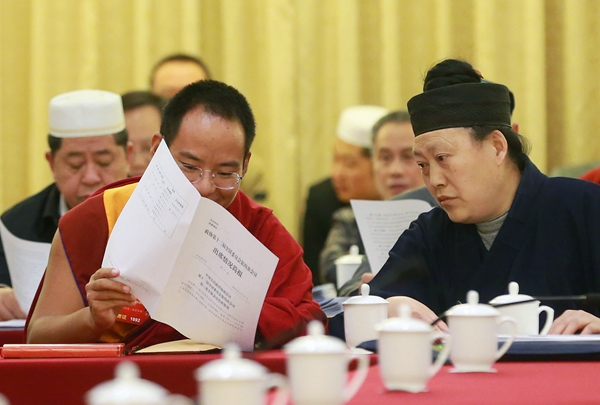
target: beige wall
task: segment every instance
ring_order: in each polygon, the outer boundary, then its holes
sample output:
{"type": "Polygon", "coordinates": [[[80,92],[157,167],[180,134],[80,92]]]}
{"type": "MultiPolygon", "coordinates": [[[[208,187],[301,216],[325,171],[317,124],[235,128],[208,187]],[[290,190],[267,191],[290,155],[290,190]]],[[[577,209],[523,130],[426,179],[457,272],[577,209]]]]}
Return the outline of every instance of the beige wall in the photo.
{"type": "Polygon", "coordinates": [[[599,125],[600,0],[150,0],[0,0],[0,207],[2,211],[48,184],[52,179],[45,160],[48,100],[59,93],[84,88],[96,88],[119,92],[147,88],[147,77],[152,63],[168,53],[187,52],[203,56],[216,78],[237,87],[248,97],[257,117],[258,133],[253,152],[260,154],[268,164],[267,179],[272,191],[268,204],[296,236],[307,186],[329,173],[332,140],[338,114],[344,107],[359,103],[379,104],[392,109],[403,108],[409,98],[420,91],[424,73],[434,62],[447,57],[462,57],[473,63],[487,79],[508,85],[517,97],[515,120],[533,145],[532,158],[544,172],[559,165],[600,159],[599,125]]]}

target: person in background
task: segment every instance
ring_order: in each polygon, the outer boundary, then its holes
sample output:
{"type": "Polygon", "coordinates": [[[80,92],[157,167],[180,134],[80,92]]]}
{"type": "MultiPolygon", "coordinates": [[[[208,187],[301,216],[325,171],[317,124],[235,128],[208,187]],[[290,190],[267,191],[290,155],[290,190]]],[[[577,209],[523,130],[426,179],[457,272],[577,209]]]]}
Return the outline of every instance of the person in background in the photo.
{"type": "Polygon", "coordinates": [[[180,53],[166,56],[156,63],[152,69],[150,76],[150,91],[160,97],[166,100],[170,100],[175,94],[188,84],[201,80],[212,78],[207,65],[198,57],[187,54],[180,53]]]}
{"type": "Polygon", "coordinates": [[[592,182],[598,184],[600,184],[600,166],[598,166],[588,171],[582,175],[581,175],[580,179],[592,182]]]}
{"type": "MultiPolygon", "coordinates": [[[[185,86],[196,81],[208,79],[213,79],[207,65],[198,57],[187,54],[173,54],[165,57],[155,64],[151,72],[150,79],[150,86],[151,92],[168,101],[179,91],[185,86]]],[[[266,169],[266,164],[260,155],[253,153],[253,160],[252,171],[248,172],[240,186],[242,190],[255,201],[265,205],[268,198],[268,194],[267,180],[265,175],[266,169]]]]}
{"type": "MultiPolygon", "coordinates": [[[[68,211],[78,205],[103,186],[126,177],[129,170],[129,157],[131,148],[128,144],[128,137],[125,125],[123,108],[120,95],[100,90],[79,90],[55,96],[49,103],[49,127],[48,142],[50,150],[45,155],[53,175],[55,182],[38,193],[20,202],[2,214],[1,219],[2,223],[11,234],[27,241],[51,243],[57,228],[59,219],[68,211]]],[[[0,243],[0,282],[6,286],[0,289],[0,321],[15,318],[25,318],[26,314],[20,309],[14,295],[4,249],[0,243]]]]}
{"type": "MultiPolygon", "coordinates": [[[[371,156],[372,174],[376,190],[380,199],[387,200],[405,191],[417,188],[423,185],[420,168],[416,165],[412,149],[414,136],[410,122],[410,117],[406,111],[396,111],[388,114],[379,119],[372,128],[372,151],[371,156]]],[[[352,207],[343,207],[334,213],[332,227],[320,256],[320,268],[323,279],[327,282],[336,283],[336,271],[335,260],[348,253],[351,245],[357,245],[361,254],[365,253],[363,244],[354,215],[352,207]]]]}
{"type": "Polygon", "coordinates": [[[331,228],[333,219],[333,214],[337,209],[349,204],[350,199],[380,199],[371,174],[371,129],[378,119],[385,115],[389,111],[381,106],[365,105],[350,106],[343,110],[338,121],[337,135],[334,141],[334,157],[332,169],[332,176],[310,187],[305,206],[302,240],[304,252],[304,259],[312,272],[314,285],[321,285],[324,280],[320,277],[319,262],[319,257],[331,228]]]}
{"type": "MultiPolygon", "coordinates": [[[[441,206],[419,216],[400,237],[390,252],[389,259],[369,284],[373,294],[387,298],[390,303],[390,315],[394,316],[400,303],[407,303],[412,307],[413,315],[430,322],[459,301],[464,301],[468,290],[478,291],[481,303],[505,293],[510,281],[519,282],[520,292],[533,296],[555,296],[580,295],[600,291],[600,230],[600,188],[596,184],[568,178],[549,178],[540,172],[527,155],[527,142],[511,128],[510,95],[507,87],[483,81],[482,75],[467,62],[451,59],[436,64],[426,75],[423,92],[409,100],[408,107],[415,136],[414,152],[426,185],[441,206]]],[[[585,305],[580,302],[564,300],[548,302],[557,315],[549,334],[600,333],[600,309],[597,304],[585,305]]]]}
{"type": "Polygon", "coordinates": [[[586,176],[587,173],[600,165],[600,161],[594,160],[595,161],[588,162],[572,165],[555,167],[550,173],[549,177],[562,177],[579,178],[586,179],[582,176],[586,176]]]}
{"type": "MultiPolygon", "coordinates": [[[[278,347],[304,333],[308,322],[315,319],[325,323],[326,317],[312,297],[312,287],[310,271],[303,261],[301,248],[270,210],[256,203],[239,190],[240,181],[248,170],[251,156],[251,146],[256,133],[254,116],[245,97],[234,88],[218,81],[203,80],[186,86],[165,107],[160,133],[155,134],[152,141],[152,154],[156,152],[163,138],[181,171],[202,196],[216,202],[227,210],[279,259],[260,313],[255,341],[255,348],[278,347]]],[[[104,253],[112,227],[137,184],[138,178],[131,178],[115,184],[93,196],[63,218],[53,241],[47,270],[29,315],[26,340],[30,343],[123,342],[128,349],[185,338],[170,326],[149,318],[126,316],[132,312],[145,314],[145,307],[132,296],[130,287],[115,280],[120,273],[118,269],[101,268],[104,253]]]]}
{"type": "Polygon", "coordinates": [[[146,91],[132,91],[122,95],[122,99],[125,119],[125,124],[132,147],[132,151],[130,159],[130,175],[135,176],[142,175],[149,163],[151,158],[151,152],[150,154],[152,136],[160,130],[160,127],[164,102],[161,98],[154,94],[146,91]]]}

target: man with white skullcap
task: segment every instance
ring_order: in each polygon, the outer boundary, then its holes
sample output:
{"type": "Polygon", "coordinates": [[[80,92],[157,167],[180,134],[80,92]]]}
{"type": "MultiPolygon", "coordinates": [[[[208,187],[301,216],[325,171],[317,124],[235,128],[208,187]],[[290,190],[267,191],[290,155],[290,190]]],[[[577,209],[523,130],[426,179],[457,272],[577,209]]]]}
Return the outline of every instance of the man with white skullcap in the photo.
{"type": "MultiPolygon", "coordinates": [[[[1,221],[6,231],[23,240],[50,244],[56,232],[59,218],[103,186],[126,177],[129,169],[128,162],[129,147],[121,98],[118,94],[97,90],[79,90],[55,96],[49,103],[49,129],[48,142],[50,150],[46,154],[55,182],[40,192],[17,204],[2,214],[1,221]]],[[[0,243],[0,282],[8,287],[0,289],[0,320],[26,317],[14,297],[4,248],[0,243]]]]}
{"type": "Polygon", "coordinates": [[[374,124],[389,111],[385,107],[370,105],[356,105],[344,109],[339,118],[334,145],[334,158],[332,172],[332,176],[312,186],[309,190],[306,206],[303,228],[303,237],[304,259],[313,273],[313,283],[317,285],[323,282],[319,274],[319,255],[323,247],[332,224],[333,213],[338,209],[348,204],[351,199],[379,199],[372,174],[370,150],[372,145],[372,129],[374,124]]]}

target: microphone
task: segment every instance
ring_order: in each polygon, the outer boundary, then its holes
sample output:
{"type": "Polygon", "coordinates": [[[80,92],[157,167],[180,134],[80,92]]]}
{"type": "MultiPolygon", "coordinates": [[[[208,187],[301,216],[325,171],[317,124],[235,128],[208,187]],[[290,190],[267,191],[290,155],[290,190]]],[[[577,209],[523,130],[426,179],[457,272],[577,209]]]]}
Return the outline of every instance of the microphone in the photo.
{"type": "Polygon", "coordinates": [[[490,304],[491,306],[496,307],[502,307],[511,305],[515,305],[532,302],[539,301],[551,302],[570,301],[577,301],[582,302],[588,304],[595,304],[600,303],[600,293],[589,293],[582,295],[560,296],[541,296],[533,297],[529,299],[521,301],[512,302],[496,304],[490,304]]]}
{"type": "MultiPolygon", "coordinates": [[[[589,293],[581,295],[559,296],[539,296],[524,300],[511,302],[492,304],[488,304],[495,308],[516,305],[528,303],[538,301],[553,302],[568,301],[576,301],[588,304],[596,304],[600,303],[600,293],[589,293]]],[[[431,322],[430,326],[434,326],[437,323],[442,320],[446,317],[446,311],[445,313],[440,314],[438,318],[431,322]]]]}

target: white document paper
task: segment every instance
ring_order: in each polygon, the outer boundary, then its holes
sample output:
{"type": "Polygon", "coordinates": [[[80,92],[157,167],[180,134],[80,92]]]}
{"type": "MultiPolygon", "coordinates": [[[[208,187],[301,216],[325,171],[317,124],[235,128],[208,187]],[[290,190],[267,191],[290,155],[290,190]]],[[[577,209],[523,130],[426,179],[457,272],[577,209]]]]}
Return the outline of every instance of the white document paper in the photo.
{"type": "Polygon", "coordinates": [[[0,220],[0,233],[11,279],[12,287],[17,301],[22,311],[27,314],[29,311],[39,284],[47,266],[51,244],[47,243],[29,241],[15,237],[0,220]]]}
{"type": "Polygon", "coordinates": [[[163,141],[118,219],[110,236],[102,266],[118,268],[121,272],[121,281],[131,286],[132,292],[144,305],[153,319],[166,323],[194,341],[221,346],[229,342],[237,342],[243,350],[252,351],[259,316],[266,294],[279,259],[260,242],[222,206],[201,196],[177,166],[163,141]]]}
{"type": "Polygon", "coordinates": [[[0,330],[5,329],[20,329],[24,328],[26,321],[25,319],[11,319],[13,320],[1,321],[0,322],[0,330]]]}
{"type": "Polygon", "coordinates": [[[382,201],[360,200],[351,200],[351,204],[365,249],[368,260],[373,274],[377,274],[387,260],[391,249],[399,237],[420,214],[428,211],[432,208],[430,204],[422,200],[409,200],[390,200],[382,201]]]}

